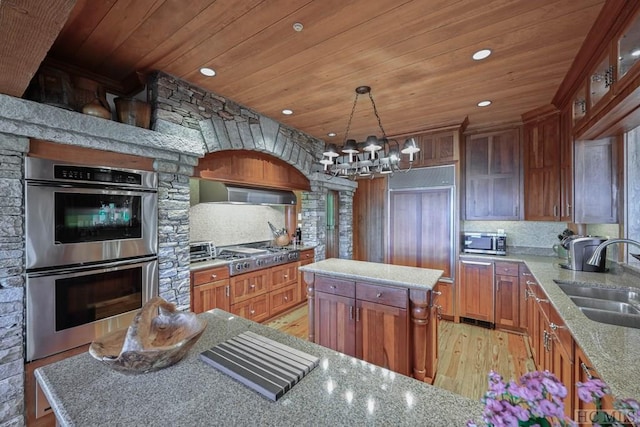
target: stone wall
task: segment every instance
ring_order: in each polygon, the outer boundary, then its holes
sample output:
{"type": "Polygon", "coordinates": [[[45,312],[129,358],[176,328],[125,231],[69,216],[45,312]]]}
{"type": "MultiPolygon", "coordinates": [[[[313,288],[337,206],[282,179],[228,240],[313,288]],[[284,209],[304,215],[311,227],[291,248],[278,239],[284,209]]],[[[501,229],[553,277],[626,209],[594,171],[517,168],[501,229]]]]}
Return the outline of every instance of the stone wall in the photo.
{"type": "Polygon", "coordinates": [[[158,239],[159,281],[159,295],[166,300],[175,303],[179,310],[190,310],[190,282],[189,259],[189,216],[190,198],[189,177],[193,172],[192,168],[184,167],[168,162],[156,161],[159,174],[158,203],[158,239]]]}
{"type": "Polygon", "coordinates": [[[0,133],[0,186],[2,193],[0,200],[0,424],[9,426],[14,425],[24,425],[24,359],[23,339],[24,317],[24,206],[23,158],[28,149],[28,139],[0,133]]]}

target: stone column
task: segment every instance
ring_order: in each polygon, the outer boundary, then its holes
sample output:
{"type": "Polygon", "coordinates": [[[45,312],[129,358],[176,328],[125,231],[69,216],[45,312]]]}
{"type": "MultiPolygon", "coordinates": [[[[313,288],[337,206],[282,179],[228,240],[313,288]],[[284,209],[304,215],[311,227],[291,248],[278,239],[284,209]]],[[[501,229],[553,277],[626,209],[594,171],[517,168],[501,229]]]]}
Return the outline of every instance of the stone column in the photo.
{"type": "Polygon", "coordinates": [[[348,189],[346,190],[339,191],[339,257],[345,259],[353,259],[353,201],[355,189],[348,189]]]}
{"type": "Polygon", "coordinates": [[[189,238],[189,213],[190,199],[189,178],[193,173],[193,166],[184,165],[166,161],[156,160],[155,164],[159,176],[158,199],[158,237],[159,295],[166,300],[175,304],[179,310],[189,310],[190,306],[189,238]]]}
{"type": "Polygon", "coordinates": [[[25,272],[24,223],[24,192],[23,167],[25,154],[28,150],[28,139],[11,135],[0,134],[0,187],[2,191],[0,199],[0,425],[24,425],[24,354],[23,345],[25,272]]]}

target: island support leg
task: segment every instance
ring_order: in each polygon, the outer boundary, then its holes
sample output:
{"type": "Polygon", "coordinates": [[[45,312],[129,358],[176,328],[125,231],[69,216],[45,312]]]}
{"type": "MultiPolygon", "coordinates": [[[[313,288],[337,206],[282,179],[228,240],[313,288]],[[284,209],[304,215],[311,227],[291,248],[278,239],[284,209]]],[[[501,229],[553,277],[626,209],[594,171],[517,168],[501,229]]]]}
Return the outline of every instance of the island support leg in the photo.
{"type": "Polygon", "coordinates": [[[308,338],[309,342],[315,343],[315,300],[314,273],[304,272],[303,279],[306,285],[307,292],[308,312],[308,338]]]}
{"type": "Polygon", "coordinates": [[[432,383],[435,375],[435,366],[431,366],[435,361],[437,349],[431,348],[434,341],[432,336],[434,329],[430,323],[430,312],[429,301],[430,291],[414,290],[410,290],[411,325],[412,343],[412,361],[413,377],[419,380],[432,383]]]}

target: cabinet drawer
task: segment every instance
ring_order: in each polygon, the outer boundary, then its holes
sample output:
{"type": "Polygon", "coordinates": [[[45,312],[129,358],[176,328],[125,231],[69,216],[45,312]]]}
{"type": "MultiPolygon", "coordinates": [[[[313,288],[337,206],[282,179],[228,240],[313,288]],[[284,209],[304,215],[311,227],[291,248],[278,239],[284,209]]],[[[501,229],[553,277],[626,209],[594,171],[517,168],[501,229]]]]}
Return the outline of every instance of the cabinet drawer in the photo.
{"type": "Polygon", "coordinates": [[[495,262],[495,275],[519,276],[519,268],[518,263],[502,262],[495,262]]]}
{"type": "Polygon", "coordinates": [[[192,286],[195,286],[203,284],[229,278],[229,269],[228,265],[223,267],[219,267],[193,272],[193,281],[192,286]]]}
{"type": "Polygon", "coordinates": [[[269,274],[268,270],[261,270],[232,277],[230,280],[231,292],[231,304],[235,304],[248,299],[269,292],[269,274]]]}
{"type": "Polygon", "coordinates": [[[294,306],[300,302],[299,294],[299,288],[297,284],[293,284],[275,291],[270,292],[269,296],[270,298],[270,307],[271,311],[270,316],[273,316],[294,306]]]}
{"type": "Polygon", "coordinates": [[[262,295],[251,298],[240,303],[231,305],[230,312],[258,323],[270,317],[270,302],[267,294],[262,294],[262,295]]]}
{"type": "Polygon", "coordinates": [[[305,261],[311,261],[311,263],[314,259],[314,249],[309,249],[311,250],[305,250],[300,252],[300,255],[299,260],[304,262],[305,261]]]}
{"type": "Polygon", "coordinates": [[[380,286],[363,283],[356,283],[356,297],[358,300],[362,300],[400,308],[407,308],[408,302],[408,294],[406,289],[396,288],[384,286],[380,286]]]}
{"type": "Polygon", "coordinates": [[[278,289],[298,282],[298,272],[297,263],[291,263],[283,266],[275,267],[271,268],[271,290],[278,289]]]}
{"type": "Polygon", "coordinates": [[[315,278],[315,290],[319,292],[323,292],[331,294],[343,296],[351,298],[355,298],[356,291],[355,290],[355,282],[353,281],[339,279],[316,275],[315,278]]]}

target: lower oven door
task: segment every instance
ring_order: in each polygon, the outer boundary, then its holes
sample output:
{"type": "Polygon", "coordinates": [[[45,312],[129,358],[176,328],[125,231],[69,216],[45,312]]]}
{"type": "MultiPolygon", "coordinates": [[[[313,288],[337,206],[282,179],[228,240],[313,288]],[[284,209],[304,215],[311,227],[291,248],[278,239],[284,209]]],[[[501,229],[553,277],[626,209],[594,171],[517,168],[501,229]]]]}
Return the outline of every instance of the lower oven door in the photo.
{"type": "Polygon", "coordinates": [[[26,360],[31,361],[86,344],[109,332],[129,326],[135,315],[145,302],[157,295],[158,283],[158,267],[157,256],[132,260],[107,263],[97,266],[40,272],[27,274],[26,293],[26,360]]]}

